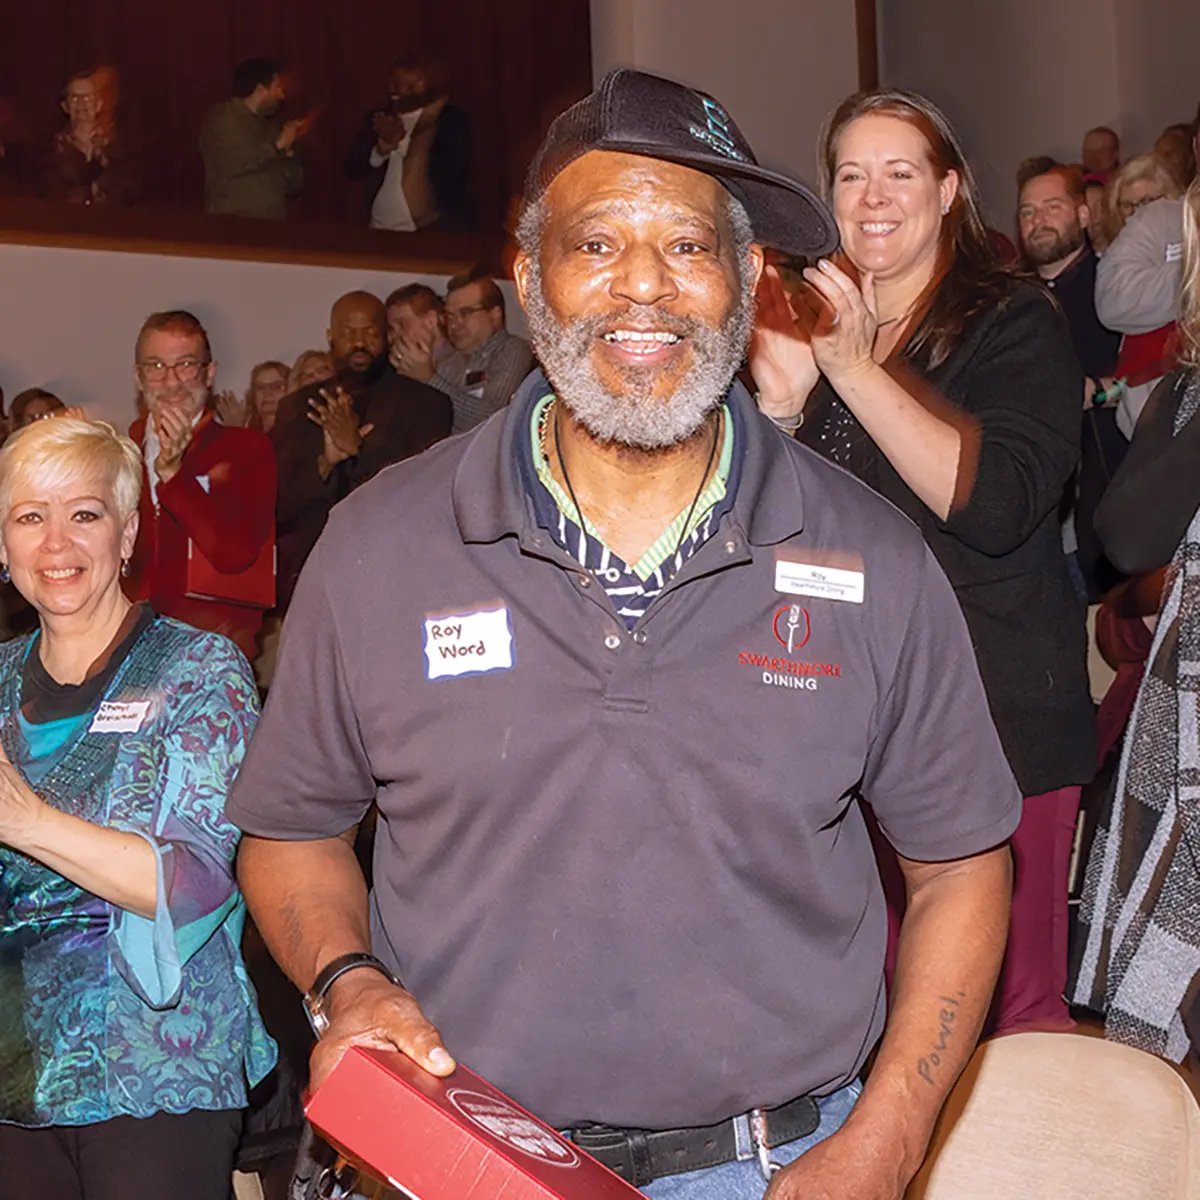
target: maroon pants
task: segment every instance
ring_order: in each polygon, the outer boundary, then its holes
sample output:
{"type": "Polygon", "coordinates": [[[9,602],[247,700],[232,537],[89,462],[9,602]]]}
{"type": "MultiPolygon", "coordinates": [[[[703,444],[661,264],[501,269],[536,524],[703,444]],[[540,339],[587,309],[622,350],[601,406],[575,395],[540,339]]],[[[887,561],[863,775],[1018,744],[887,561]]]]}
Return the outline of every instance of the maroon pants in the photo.
{"type": "MultiPolygon", "coordinates": [[[[1009,940],[985,1034],[1009,1033],[1020,1029],[1067,1030],[1074,1028],[1064,996],[1068,965],[1068,873],[1082,788],[1075,785],[1025,799],[1021,821],[1011,840],[1015,871],[1009,940]]],[[[887,973],[890,988],[900,924],[905,905],[905,887],[894,850],[878,836],[875,846],[889,909],[887,973]]]]}

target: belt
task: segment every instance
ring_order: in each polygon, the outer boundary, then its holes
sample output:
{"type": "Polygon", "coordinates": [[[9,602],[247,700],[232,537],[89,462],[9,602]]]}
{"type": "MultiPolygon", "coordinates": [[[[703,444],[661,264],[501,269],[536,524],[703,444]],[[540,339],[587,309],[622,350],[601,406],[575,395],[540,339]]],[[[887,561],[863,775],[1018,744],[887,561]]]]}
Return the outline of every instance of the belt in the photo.
{"type": "MultiPolygon", "coordinates": [[[[707,1127],[654,1131],[614,1128],[601,1125],[590,1125],[569,1130],[568,1135],[575,1144],[635,1187],[642,1187],[658,1178],[707,1168],[755,1157],[747,1117],[738,1117],[707,1127]]],[[[766,1125],[765,1147],[772,1148],[814,1133],[820,1125],[820,1112],[815,1098],[804,1096],[773,1109],[762,1110],[766,1125]]]]}

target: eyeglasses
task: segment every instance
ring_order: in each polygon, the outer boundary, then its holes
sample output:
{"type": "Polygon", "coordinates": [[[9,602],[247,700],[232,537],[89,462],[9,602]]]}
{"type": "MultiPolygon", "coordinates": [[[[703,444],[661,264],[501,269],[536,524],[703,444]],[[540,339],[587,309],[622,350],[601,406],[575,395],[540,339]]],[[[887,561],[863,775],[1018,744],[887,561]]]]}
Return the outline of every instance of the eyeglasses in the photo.
{"type": "Polygon", "coordinates": [[[451,309],[447,307],[444,311],[445,313],[445,318],[448,322],[455,320],[464,320],[468,317],[473,314],[487,309],[491,306],[486,303],[481,303],[471,306],[467,306],[457,309],[451,309]]]}
{"type": "Polygon", "coordinates": [[[208,365],[208,361],[191,358],[186,358],[174,363],[166,363],[161,360],[145,360],[138,363],[137,367],[143,378],[150,382],[164,382],[171,371],[182,382],[191,382],[197,379],[203,370],[208,365]]]}
{"type": "Polygon", "coordinates": [[[1118,206],[1123,215],[1127,218],[1131,217],[1135,211],[1164,197],[1152,194],[1135,201],[1123,200],[1119,202],[1118,206]]]}

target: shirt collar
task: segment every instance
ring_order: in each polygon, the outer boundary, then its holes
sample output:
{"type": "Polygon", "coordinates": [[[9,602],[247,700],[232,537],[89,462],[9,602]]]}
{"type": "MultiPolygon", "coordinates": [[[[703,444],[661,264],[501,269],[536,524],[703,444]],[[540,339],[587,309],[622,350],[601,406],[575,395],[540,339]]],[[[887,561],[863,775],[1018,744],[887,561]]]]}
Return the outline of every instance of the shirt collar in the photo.
{"type": "MultiPolygon", "coordinates": [[[[493,543],[507,536],[531,537],[536,523],[524,475],[533,466],[528,444],[530,419],[534,405],[552,390],[543,373],[537,369],[527,377],[507,407],[473,433],[456,470],[452,486],[452,503],[461,538],[467,543],[493,543]]],[[[803,530],[802,454],[810,453],[789,440],[758,412],[746,389],[736,380],[725,398],[738,429],[734,452],[741,469],[731,515],[753,545],[774,545],[803,530]]]]}

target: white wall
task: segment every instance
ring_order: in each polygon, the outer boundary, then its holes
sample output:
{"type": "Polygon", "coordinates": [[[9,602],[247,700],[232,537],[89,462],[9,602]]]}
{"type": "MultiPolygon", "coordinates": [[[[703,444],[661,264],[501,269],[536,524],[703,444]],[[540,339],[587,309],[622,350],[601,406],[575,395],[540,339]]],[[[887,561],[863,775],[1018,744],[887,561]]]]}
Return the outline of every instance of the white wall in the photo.
{"type": "Polygon", "coordinates": [[[854,6],[851,0],[673,0],[591,0],[593,72],[597,81],[614,66],[631,66],[670,77],[714,95],[729,110],[761,162],[812,180],[815,173],[815,149],[820,128],[828,112],[858,85],[854,6]]]}
{"type": "Polygon", "coordinates": [[[1121,134],[1126,158],[1149,149],[1163,126],[1193,118],[1200,95],[1200,74],[1194,65],[1200,40],[1200,2],[1188,0],[879,0],[882,79],[887,85],[911,88],[927,95],[946,111],[965,145],[994,221],[1009,230],[1016,201],[1014,173],[1022,158],[1045,153],[1065,161],[1078,161],[1083,133],[1095,125],[1110,125],[1121,134]]]}
{"type": "MultiPolygon", "coordinates": [[[[126,426],[134,417],[133,342],[144,317],[153,311],[180,307],[194,312],[208,328],[219,368],[216,387],[244,392],[252,365],[269,357],[290,362],[304,349],[325,347],[330,305],[338,296],[359,287],[384,297],[392,290],[415,279],[443,290],[446,278],[338,268],[0,244],[0,382],[7,400],[26,387],[43,385],[67,402],[83,404],[90,414],[126,426]]],[[[524,323],[510,289],[509,324],[519,331],[524,323]]]]}
{"type": "Polygon", "coordinates": [[[1200,4],[1195,0],[1115,0],[1115,36],[1118,49],[1118,76],[1122,105],[1121,130],[1127,141],[1127,156],[1152,148],[1153,142],[1165,126],[1194,119],[1200,98],[1200,72],[1197,68],[1197,55],[1200,50],[1200,4]]]}

